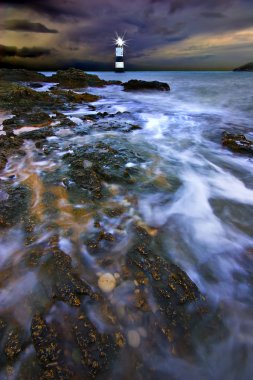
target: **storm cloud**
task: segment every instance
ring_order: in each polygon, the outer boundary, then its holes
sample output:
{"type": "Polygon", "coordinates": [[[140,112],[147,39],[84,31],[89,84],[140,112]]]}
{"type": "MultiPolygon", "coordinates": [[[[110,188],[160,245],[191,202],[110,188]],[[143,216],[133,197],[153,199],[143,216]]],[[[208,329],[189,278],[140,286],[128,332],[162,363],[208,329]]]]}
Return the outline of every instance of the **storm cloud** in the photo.
{"type": "Polygon", "coordinates": [[[30,48],[28,47],[24,47],[20,49],[14,46],[10,46],[0,45],[0,56],[1,58],[8,57],[12,57],[33,58],[38,58],[38,57],[50,55],[52,49],[48,49],[43,47],[34,47],[30,48]]]}
{"type": "Polygon", "coordinates": [[[94,62],[94,69],[113,68],[113,39],[116,31],[120,34],[126,33],[128,44],[126,51],[127,67],[137,69],[169,69],[177,63],[179,69],[188,68],[192,61],[201,63],[204,69],[228,69],[253,59],[249,45],[253,42],[253,11],[252,2],[248,0],[140,0],[121,2],[117,0],[67,0],[11,1],[2,0],[1,7],[8,8],[8,18],[3,23],[5,31],[4,36],[0,38],[0,43],[7,46],[16,46],[21,49],[20,45],[41,46],[47,49],[57,49],[58,53],[54,55],[54,61],[49,55],[45,54],[40,66],[54,66],[65,67],[71,65],[91,69],[94,62]]]}
{"type": "Polygon", "coordinates": [[[11,19],[13,20],[8,20],[4,23],[3,28],[7,30],[16,31],[23,31],[39,33],[57,33],[59,32],[55,29],[50,29],[46,27],[46,26],[42,24],[37,22],[38,23],[31,22],[27,20],[15,20],[11,19]]]}

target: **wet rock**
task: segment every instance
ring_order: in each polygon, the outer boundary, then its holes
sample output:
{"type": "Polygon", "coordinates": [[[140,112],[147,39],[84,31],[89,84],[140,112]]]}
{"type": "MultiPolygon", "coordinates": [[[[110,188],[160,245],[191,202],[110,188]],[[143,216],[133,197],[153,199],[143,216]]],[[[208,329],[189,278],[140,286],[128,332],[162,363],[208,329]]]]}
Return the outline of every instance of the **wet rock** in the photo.
{"type": "Polygon", "coordinates": [[[8,333],[7,340],[4,350],[5,354],[9,360],[13,360],[21,351],[21,341],[19,333],[17,329],[13,329],[8,333]]]}
{"type": "MultiPolygon", "coordinates": [[[[185,349],[188,347],[190,334],[198,320],[199,323],[206,311],[206,304],[197,287],[191,280],[184,271],[177,266],[154,253],[153,240],[151,236],[141,227],[136,227],[135,231],[136,235],[136,242],[133,248],[127,254],[127,263],[129,270],[134,271],[135,282],[143,289],[149,289],[153,296],[156,303],[157,311],[156,309],[157,319],[155,324],[160,332],[166,336],[170,340],[172,339],[176,345],[180,345],[184,342],[185,349]]],[[[138,305],[142,310],[142,303],[139,298],[138,305]]],[[[143,301],[144,310],[148,310],[145,306],[145,298],[143,301]]]]}
{"type": "Polygon", "coordinates": [[[110,273],[105,273],[101,275],[98,280],[98,285],[101,290],[106,293],[109,293],[115,288],[116,284],[116,280],[114,276],[110,273]]]}
{"type": "Polygon", "coordinates": [[[0,318],[0,343],[3,336],[6,326],[6,321],[5,323],[4,319],[0,318]]]}
{"type": "Polygon", "coordinates": [[[125,91],[142,90],[153,90],[164,91],[168,91],[170,90],[170,86],[166,83],[157,81],[149,81],[135,80],[131,80],[123,84],[124,88],[125,91]]]}
{"type": "MultiPolygon", "coordinates": [[[[120,120],[110,120],[102,121],[104,120],[99,120],[99,122],[92,125],[92,128],[104,131],[112,131],[125,133],[129,133],[136,130],[140,130],[141,128],[140,126],[127,122],[120,120]]],[[[87,119],[94,120],[98,119],[97,115],[93,116],[93,114],[90,118],[88,115],[87,119]]],[[[112,117],[112,115],[109,116],[112,117]]]]}
{"type": "Polygon", "coordinates": [[[34,88],[32,89],[37,89],[43,87],[43,84],[39,83],[29,83],[29,87],[34,88]]]}
{"type": "Polygon", "coordinates": [[[42,82],[46,81],[46,76],[42,74],[35,71],[28,70],[24,69],[8,69],[2,68],[4,69],[0,69],[0,80],[14,82],[22,81],[23,82],[42,82]]]}
{"type": "Polygon", "coordinates": [[[51,123],[51,119],[48,113],[43,112],[41,111],[37,111],[39,112],[35,112],[31,113],[27,112],[26,113],[22,112],[17,113],[17,115],[9,119],[3,121],[3,130],[7,132],[13,132],[15,129],[24,127],[25,126],[33,126],[42,127],[51,123]]]}
{"type": "MultiPolygon", "coordinates": [[[[84,366],[86,378],[89,379],[93,379],[100,374],[103,374],[103,377],[107,378],[106,375],[112,364],[118,349],[119,349],[119,345],[116,344],[115,337],[107,334],[103,334],[99,333],[95,326],[88,319],[85,314],[81,314],[78,320],[74,323],[73,328],[74,334],[76,338],[77,343],[82,356],[82,362],[84,366]]],[[[124,344],[122,339],[120,342],[124,344]]],[[[119,342],[119,335],[118,340],[119,342]]]]}
{"type": "Polygon", "coordinates": [[[4,169],[7,162],[7,160],[6,156],[2,153],[0,153],[0,170],[4,169]]]}
{"type": "Polygon", "coordinates": [[[20,137],[23,139],[37,140],[46,139],[47,137],[54,136],[54,134],[55,134],[53,129],[49,127],[44,127],[46,128],[41,128],[37,130],[35,130],[28,132],[24,132],[20,133],[20,137]]]}
{"type": "Polygon", "coordinates": [[[30,197],[30,192],[28,188],[24,186],[18,185],[17,187],[11,188],[7,190],[8,197],[6,200],[0,201],[0,227],[10,227],[16,224],[24,221],[27,216],[27,211],[29,207],[30,197]]]}
{"type": "Polygon", "coordinates": [[[6,136],[2,135],[0,137],[0,170],[4,169],[5,166],[7,162],[8,157],[14,153],[17,153],[21,147],[23,143],[23,139],[17,136],[11,134],[6,136]]]}
{"type": "Polygon", "coordinates": [[[55,73],[52,77],[48,78],[48,81],[53,82],[59,83],[58,85],[59,87],[70,88],[82,88],[90,86],[93,87],[101,87],[105,85],[106,81],[102,80],[96,75],[87,74],[82,70],[77,69],[73,68],[70,68],[66,70],[58,70],[56,74],[55,73]]]}
{"type": "Polygon", "coordinates": [[[43,317],[39,314],[35,314],[32,320],[31,327],[31,335],[34,347],[35,348],[37,357],[41,366],[44,370],[41,379],[57,379],[61,380],[66,379],[71,379],[71,373],[63,365],[63,351],[58,342],[57,335],[55,331],[49,326],[43,317]]]}
{"type": "Polygon", "coordinates": [[[90,102],[94,102],[101,98],[99,96],[87,93],[78,93],[71,91],[72,90],[67,91],[56,89],[53,90],[51,90],[51,93],[58,96],[58,97],[62,97],[64,99],[69,102],[76,103],[81,103],[86,102],[84,103],[90,102]]]}
{"type": "Polygon", "coordinates": [[[123,82],[118,80],[109,80],[107,83],[107,85],[122,85],[123,82]]]}
{"type": "Polygon", "coordinates": [[[90,192],[94,198],[100,198],[107,193],[102,181],[130,184],[134,181],[133,175],[138,175],[139,170],[135,168],[126,168],[125,166],[129,160],[135,161],[138,159],[132,151],[124,151],[123,147],[121,151],[117,151],[107,144],[101,143],[97,143],[93,145],[86,145],[75,150],[73,154],[68,154],[64,156],[64,160],[69,163],[69,174],[76,184],[90,192]],[[92,167],[84,168],[84,160],[88,160],[92,163],[92,167]]]}
{"type": "Polygon", "coordinates": [[[50,258],[48,264],[49,268],[48,269],[52,276],[53,273],[54,293],[54,298],[58,299],[62,301],[66,302],[72,306],[80,306],[81,303],[80,296],[85,295],[91,295],[92,291],[86,282],[80,279],[76,273],[74,273],[71,263],[71,259],[68,255],[61,251],[57,248],[52,248],[52,250],[50,253],[50,258]]]}
{"type": "Polygon", "coordinates": [[[23,86],[12,83],[6,82],[0,82],[0,100],[2,109],[12,110],[14,114],[22,110],[30,112],[34,107],[44,109],[50,109],[59,107],[63,105],[62,101],[58,98],[53,97],[50,93],[46,92],[38,92],[28,87],[23,86]]]}
{"type": "Polygon", "coordinates": [[[222,139],[222,144],[227,147],[234,152],[243,153],[249,155],[253,155],[253,141],[248,140],[244,135],[240,134],[232,134],[227,132],[223,132],[222,139]]]}
{"type": "Polygon", "coordinates": [[[127,334],[127,337],[128,343],[131,347],[135,348],[139,347],[141,341],[140,336],[137,330],[129,330],[127,334]]]}

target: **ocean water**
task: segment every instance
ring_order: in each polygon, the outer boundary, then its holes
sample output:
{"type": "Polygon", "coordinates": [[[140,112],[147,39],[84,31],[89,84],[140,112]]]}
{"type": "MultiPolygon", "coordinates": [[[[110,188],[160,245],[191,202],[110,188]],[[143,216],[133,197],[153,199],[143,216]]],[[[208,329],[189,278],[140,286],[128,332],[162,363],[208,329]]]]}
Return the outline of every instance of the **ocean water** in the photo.
{"type": "MultiPolygon", "coordinates": [[[[87,143],[103,142],[118,150],[126,148],[137,151],[142,160],[139,164],[129,158],[128,167],[140,166],[143,171],[143,178],[132,187],[129,193],[125,190],[112,193],[111,201],[127,205],[127,221],[140,220],[153,231],[158,231],[161,253],[185,271],[214,309],[219,311],[222,322],[222,331],[214,330],[211,338],[196,338],[195,348],[195,358],[192,362],[180,357],[168,355],[161,349],[153,359],[154,363],[148,363],[145,351],[145,343],[136,349],[142,357],[148,373],[150,367],[159,369],[159,378],[170,379],[251,380],[253,373],[253,159],[246,156],[233,153],[221,145],[222,131],[245,134],[249,139],[253,139],[253,73],[213,72],[128,72],[119,74],[108,72],[93,73],[104,79],[127,81],[131,79],[156,80],[169,83],[171,92],[124,92],[121,86],[112,85],[104,88],[93,88],[88,91],[100,95],[101,99],[94,103],[96,110],[92,111],[85,106],[65,112],[79,127],[75,130],[63,129],[47,140],[57,147],[45,159],[37,156],[30,140],[26,145],[27,154],[23,159],[13,157],[1,177],[2,181],[15,174],[17,184],[36,174],[37,178],[32,184],[37,188],[35,209],[40,201],[43,178],[62,167],[61,157],[69,150],[87,143]],[[139,129],[126,134],[119,130],[106,131],[98,127],[83,135],[82,131],[88,128],[82,117],[96,112],[123,113],[123,120],[139,126],[139,129]],[[134,202],[129,201],[129,195],[134,198],[134,202]]],[[[35,272],[28,269],[17,278],[13,275],[0,297],[1,309],[11,309],[16,318],[27,327],[32,315],[29,310],[22,310],[22,301],[31,289],[37,287],[39,282],[35,272]]],[[[60,223],[61,248],[77,263],[80,255],[91,263],[97,272],[103,270],[80,242],[82,233],[92,233],[93,219],[89,219],[84,228],[76,223],[68,211],[62,208],[60,212],[65,222],[60,223]],[[74,232],[70,239],[66,234],[66,227],[70,223],[74,232]],[[77,253],[75,247],[78,242],[80,248],[77,253]]],[[[14,268],[17,261],[17,251],[26,252],[22,232],[18,227],[0,236],[0,263],[2,270],[6,270],[6,261],[14,268]]],[[[40,242],[47,238],[45,226],[49,216],[44,215],[38,228],[40,242]]],[[[117,230],[119,221],[104,219],[104,226],[112,234],[117,230]]],[[[126,307],[128,299],[123,289],[115,299],[126,307]]],[[[123,237],[115,252],[126,250],[127,242],[123,237]]],[[[101,320],[93,310],[91,314],[94,323],[101,328],[101,320]]],[[[125,377],[121,374],[118,378],[140,378],[132,373],[125,377]]],[[[125,320],[126,330],[130,327],[125,320]]]]}

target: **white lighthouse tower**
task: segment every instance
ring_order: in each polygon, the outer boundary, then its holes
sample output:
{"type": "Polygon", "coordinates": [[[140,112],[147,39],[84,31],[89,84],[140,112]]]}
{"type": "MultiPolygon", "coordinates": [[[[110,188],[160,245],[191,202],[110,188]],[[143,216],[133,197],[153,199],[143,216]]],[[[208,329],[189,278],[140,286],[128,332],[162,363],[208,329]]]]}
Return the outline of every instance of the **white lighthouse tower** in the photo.
{"type": "Polygon", "coordinates": [[[116,44],[115,51],[115,72],[123,72],[125,71],[124,58],[124,48],[125,42],[123,38],[118,36],[117,37],[115,40],[115,46],[116,44]]]}

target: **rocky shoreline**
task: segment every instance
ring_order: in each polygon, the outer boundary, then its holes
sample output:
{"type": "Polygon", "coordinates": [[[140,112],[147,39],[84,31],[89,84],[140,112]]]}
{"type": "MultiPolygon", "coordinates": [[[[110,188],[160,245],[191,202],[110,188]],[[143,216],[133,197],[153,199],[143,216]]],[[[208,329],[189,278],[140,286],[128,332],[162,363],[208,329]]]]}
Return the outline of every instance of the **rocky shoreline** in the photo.
{"type": "MultiPolygon", "coordinates": [[[[17,259],[15,268],[7,263],[0,280],[1,285],[6,287],[14,276],[21,276],[27,268],[39,276],[41,289],[38,294],[32,290],[27,299],[28,318],[26,328],[5,309],[0,316],[0,362],[2,378],[8,379],[15,375],[20,379],[76,379],[117,378],[116,361],[124,369],[124,357],[128,358],[130,373],[137,370],[140,377],[150,379],[159,376],[159,370],[147,375],[142,356],[136,350],[142,343],[150,360],[160,344],[169,355],[194,361],[192,336],[197,327],[201,331],[205,321],[208,326],[203,333],[208,334],[221,323],[217,312],[184,271],[159,253],[158,235],[161,231],[138,220],[129,223],[129,205],[133,206],[135,201],[130,189],[137,183],[144,192],[146,186],[157,186],[144,182],[142,169],[134,164],[142,162],[142,155],[131,146],[118,147],[102,141],[94,144],[87,141],[78,147],[66,145],[69,151],[60,157],[61,163],[41,180],[34,172],[18,184],[14,175],[3,181],[0,192],[0,227],[2,231],[17,227],[25,231],[23,259],[17,259]],[[63,228],[67,236],[73,236],[72,223],[84,226],[93,220],[93,234],[86,236],[85,229],[81,229],[82,241],[92,259],[86,260],[77,255],[74,259],[61,249],[59,229],[63,228]],[[110,195],[117,192],[120,185],[124,189],[123,194],[129,201],[122,204],[108,201],[110,195]],[[103,219],[115,221],[120,219],[114,234],[104,228],[103,219]],[[103,268],[103,273],[93,273],[91,266],[91,261],[103,268]],[[121,297],[127,297],[129,303],[125,308],[119,307],[121,297]],[[38,239],[41,228],[46,230],[47,238],[38,239]],[[91,317],[96,311],[100,315],[96,325],[91,317]],[[131,236],[130,245],[124,242],[131,236]],[[50,215],[45,223],[43,215],[50,215]],[[74,202],[84,207],[73,207],[74,202]],[[133,165],[128,166],[129,159],[133,165]]],[[[101,96],[79,91],[92,87],[103,87],[109,85],[122,85],[125,91],[148,90],[169,91],[170,87],[166,83],[137,81],[122,83],[102,80],[96,76],[74,69],[59,71],[50,78],[34,72],[2,69],[0,73],[0,110],[10,115],[3,121],[0,139],[0,169],[3,173],[14,154],[17,161],[29,156],[31,145],[42,162],[58,147],[53,137],[71,133],[88,136],[92,130],[119,131],[126,135],[142,127],[129,121],[125,112],[118,112],[113,114],[97,112],[94,104],[101,96]],[[86,126],[81,129],[65,112],[75,110],[80,104],[95,112],[82,116],[86,126]],[[36,91],[46,83],[50,85],[48,91],[36,91]]],[[[242,135],[224,133],[222,137],[223,146],[235,152],[252,156],[253,144],[242,135]]],[[[81,250],[77,244],[75,251],[81,250]]]]}

